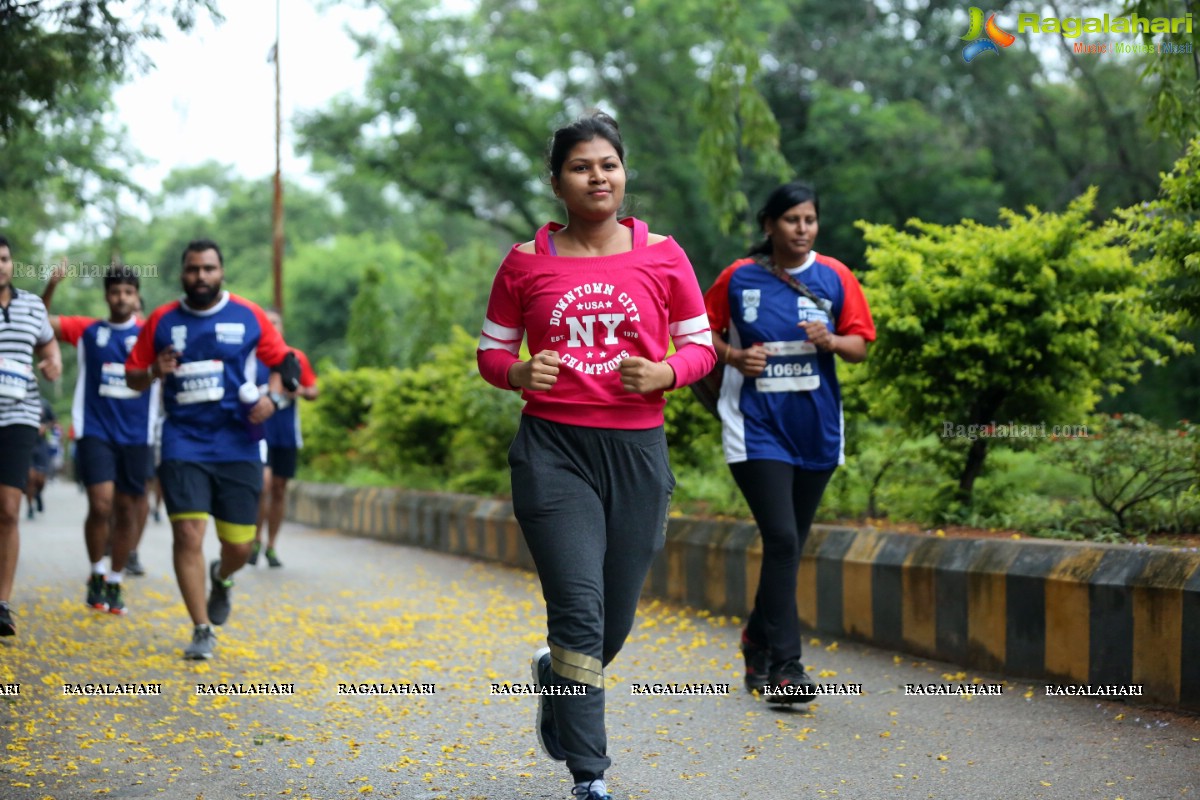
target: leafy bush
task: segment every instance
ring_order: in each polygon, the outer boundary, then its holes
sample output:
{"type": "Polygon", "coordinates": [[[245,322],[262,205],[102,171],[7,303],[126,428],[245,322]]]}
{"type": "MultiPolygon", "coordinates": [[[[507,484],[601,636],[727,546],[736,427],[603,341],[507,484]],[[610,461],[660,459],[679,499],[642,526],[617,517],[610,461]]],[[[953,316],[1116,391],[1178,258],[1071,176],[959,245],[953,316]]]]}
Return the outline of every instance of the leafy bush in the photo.
{"type": "Polygon", "coordinates": [[[315,478],[339,481],[363,460],[358,448],[370,419],[376,386],[387,383],[392,370],[368,368],[346,372],[334,369],[323,369],[320,378],[320,394],[313,404],[301,403],[300,411],[304,448],[300,451],[303,461],[315,478]]]}
{"type": "Polygon", "coordinates": [[[690,390],[668,392],[664,416],[664,426],[673,468],[684,468],[688,467],[704,469],[719,467],[726,472],[721,446],[721,424],[704,409],[690,390]]]}
{"type": "MultiPolygon", "coordinates": [[[[901,422],[918,437],[949,429],[975,430],[1001,420],[1030,425],[1073,424],[1091,412],[1102,393],[1114,393],[1136,378],[1143,361],[1158,362],[1189,347],[1176,337],[1180,317],[1150,302],[1153,276],[1133,262],[1116,226],[1095,226],[1090,220],[1097,192],[1093,188],[1069,203],[1062,213],[1001,211],[1002,226],[989,227],[968,220],[952,227],[911,220],[912,233],[860,221],[872,267],[865,288],[880,335],[865,365],[873,392],[870,406],[875,417],[901,422]]],[[[967,508],[976,479],[982,475],[990,443],[1007,444],[1004,439],[957,435],[944,437],[947,454],[957,455],[958,498],[967,508]]]]}
{"type": "Polygon", "coordinates": [[[373,485],[381,474],[398,484],[414,488],[501,494],[508,493],[507,449],[516,431],[521,406],[518,393],[497,391],[479,378],[475,358],[476,340],[456,325],[447,343],[432,348],[428,361],[412,369],[359,369],[346,372],[332,371],[322,376],[322,394],[304,418],[305,460],[313,477],[326,480],[346,480],[351,474],[370,475],[373,485]]]}
{"type": "Polygon", "coordinates": [[[1087,479],[1090,486],[1092,505],[1080,504],[1067,522],[1067,528],[1096,536],[1110,532],[1127,538],[1140,532],[1174,532],[1194,530],[1200,511],[1197,484],[1200,477],[1200,444],[1197,426],[1182,420],[1175,429],[1165,429],[1135,414],[1102,416],[1090,436],[1063,440],[1052,456],[1053,460],[1087,479]]]}
{"type": "MultiPolygon", "coordinates": [[[[888,519],[930,526],[949,524],[1017,530],[1044,536],[1114,540],[1142,532],[1189,532],[1200,530],[1200,489],[1197,485],[1198,440],[1195,426],[1185,423],[1166,431],[1134,415],[1106,417],[1092,427],[1093,437],[1065,440],[1036,439],[1016,441],[994,452],[979,476],[970,505],[958,498],[956,476],[967,441],[947,443],[935,434],[916,439],[901,426],[874,423],[860,413],[846,413],[847,459],[831,480],[819,513],[819,521],[863,520],[886,527],[888,519]]],[[[518,393],[499,391],[479,378],[475,360],[476,338],[455,327],[448,341],[433,348],[427,361],[411,369],[322,370],[322,394],[316,403],[301,405],[306,476],[321,480],[500,496],[510,494],[507,452],[520,421],[521,401],[518,393]]],[[[664,422],[677,484],[673,507],[683,513],[747,519],[751,515],[725,464],[720,443],[720,427],[686,391],[669,394],[664,422]]]]}

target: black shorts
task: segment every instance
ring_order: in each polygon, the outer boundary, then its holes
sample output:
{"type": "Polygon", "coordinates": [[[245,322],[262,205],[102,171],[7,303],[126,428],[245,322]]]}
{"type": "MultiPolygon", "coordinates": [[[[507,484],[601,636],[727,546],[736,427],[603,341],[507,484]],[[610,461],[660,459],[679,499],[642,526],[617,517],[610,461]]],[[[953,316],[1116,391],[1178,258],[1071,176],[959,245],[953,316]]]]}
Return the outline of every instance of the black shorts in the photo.
{"type": "Polygon", "coordinates": [[[169,518],[173,520],[205,518],[211,514],[216,522],[218,535],[222,540],[237,544],[250,542],[254,537],[263,477],[263,465],[257,461],[239,462],[190,462],[166,460],[159,467],[160,489],[169,518]]]}
{"type": "Polygon", "coordinates": [[[270,445],[268,449],[268,466],[271,470],[273,476],[290,479],[295,477],[298,458],[298,448],[292,447],[285,447],[270,445]]]}
{"type": "Polygon", "coordinates": [[[146,468],[145,477],[146,481],[154,480],[157,476],[157,458],[154,445],[148,445],[146,449],[146,468]]]}
{"type": "Polygon", "coordinates": [[[50,443],[44,439],[39,438],[32,451],[30,468],[44,474],[49,472],[52,466],[53,458],[53,452],[50,443]]]}
{"type": "Polygon", "coordinates": [[[150,445],[120,445],[92,436],[85,436],[77,441],[76,452],[77,475],[85,487],[113,481],[117,492],[135,497],[145,495],[146,463],[152,457],[150,445]]]}
{"type": "Polygon", "coordinates": [[[4,454],[0,459],[0,485],[13,487],[24,491],[26,487],[34,449],[38,442],[38,429],[32,426],[18,424],[0,427],[0,453],[4,454]]]}

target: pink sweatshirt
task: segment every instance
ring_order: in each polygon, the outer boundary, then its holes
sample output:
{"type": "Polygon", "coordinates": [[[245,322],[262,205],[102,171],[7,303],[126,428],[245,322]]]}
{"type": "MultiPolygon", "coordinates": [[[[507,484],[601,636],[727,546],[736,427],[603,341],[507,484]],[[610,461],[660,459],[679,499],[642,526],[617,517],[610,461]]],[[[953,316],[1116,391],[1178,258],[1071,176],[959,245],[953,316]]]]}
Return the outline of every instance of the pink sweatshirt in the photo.
{"type": "Polygon", "coordinates": [[[524,413],[555,422],[590,427],[645,429],[663,425],[664,393],[637,394],[623,389],[618,370],[621,360],[632,355],[662,362],[672,341],[677,351],[666,360],[676,374],[674,388],[681,388],[706,375],[716,362],[703,296],[688,257],[672,238],[648,246],[646,224],[630,217],[620,221],[632,229],[633,249],[616,255],[595,257],[549,256],[549,234],[564,226],[551,222],[537,232],[535,254],[520,252],[515,244],[501,264],[493,283],[477,355],[480,373],[491,385],[512,390],[507,378],[509,367],[518,360],[522,337],[527,335],[529,352],[558,351],[561,361],[557,383],[548,391],[523,391],[524,413]]]}

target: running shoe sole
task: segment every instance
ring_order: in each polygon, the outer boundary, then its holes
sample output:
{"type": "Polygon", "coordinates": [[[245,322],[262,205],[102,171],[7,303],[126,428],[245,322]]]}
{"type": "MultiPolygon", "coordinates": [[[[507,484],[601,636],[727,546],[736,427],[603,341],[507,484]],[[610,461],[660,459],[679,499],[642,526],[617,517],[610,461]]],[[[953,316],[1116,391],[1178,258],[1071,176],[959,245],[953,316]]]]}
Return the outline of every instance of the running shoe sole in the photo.
{"type": "MultiPolygon", "coordinates": [[[[551,704],[551,698],[547,695],[539,695],[537,715],[535,729],[539,743],[543,751],[552,759],[558,761],[566,761],[566,754],[559,742],[551,704]]],[[[546,685],[543,679],[541,664],[544,658],[548,661],[550,652],[549,647],[544,647],[535,652],[531,660],[531,671],[533,682],[539,687],[546,685]]]]}

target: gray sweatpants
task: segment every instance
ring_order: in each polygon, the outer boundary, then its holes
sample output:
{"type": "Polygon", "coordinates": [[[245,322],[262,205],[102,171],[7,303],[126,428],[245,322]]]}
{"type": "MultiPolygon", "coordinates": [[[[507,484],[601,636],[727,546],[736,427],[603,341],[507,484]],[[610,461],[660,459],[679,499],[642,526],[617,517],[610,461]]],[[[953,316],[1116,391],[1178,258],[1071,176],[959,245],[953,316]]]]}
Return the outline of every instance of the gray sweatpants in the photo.
{"type": "Polygon", "coordinates": [[[555,685],[585,685],[587,694],[552,697],[560,742],[567,755],[566,764],[577,782],[600,778],[611,762],[606,753],[603,668],[618,654],[633,625],[638,599],[653,557],[663,547],[668,508],[675,481],[670,471],[664,429],[628,430],[590,428],[550,422],[525,415],[509,452],[514,512],[535,563],[546,603],[548,634],[555,685]]]}

